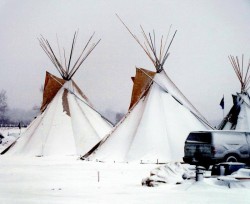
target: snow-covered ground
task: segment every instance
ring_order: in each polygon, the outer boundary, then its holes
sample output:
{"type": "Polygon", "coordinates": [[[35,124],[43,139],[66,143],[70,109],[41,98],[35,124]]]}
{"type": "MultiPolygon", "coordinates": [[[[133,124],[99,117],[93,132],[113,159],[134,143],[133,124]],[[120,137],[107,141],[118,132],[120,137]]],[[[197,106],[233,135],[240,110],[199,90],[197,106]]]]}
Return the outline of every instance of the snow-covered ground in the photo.
{"type": "MultiPolygon", "coordinates": [[[[181,184],[176,185],[172,184],[163,184],[157,187],[147,187],[141,185],[142,180],[150,175],[150,171],[161,165],[152,164],[126,163],[106,163],[83,161],[74,156],[48,157],[29,157],[7,156],[0,156],[0,203],[11,204],[50,204],[54,203],[59,204],[63,203],[67,204],[88,203],[144,203],[214,203],[249,203],[250,197],[250,181],[238,182],[232,182],[229,189],[228,182],[219,181],[215,178],[206,178],[201,182],[195,182],[193,179],[185,181],[181,184]]],[[[19,134],[19,129],[0,129],[1,133],[6,137],[19,134]]]]}
{"type": "Polygon", "coordinates": [[[186,181],[182,184],[176,185],[164,184],[158,187],[145,187],[141,185],[142,178],[149,176],[149,172],[157,166],[153,164],[119,163],[103,163],[83,161],[73,157],[42,157],[32,158],[10,157],[2,156],[0,159],[0,203],[11,203],[16,204],[21,203],[25,204],[34,203],[96,203],[214,203],[249,203],[250,197],[250,189],[241,187],[228,188],[227,184],[217,180],[216,178],[210,179],[205,179],[204,182],[196,182],[193,180],[186,181]],[[99,173],[99,183],[98,180],[98,171],[99,173]]]}
{"type": "Polygon", "coordinates": [[[18,127],[12,128],[14,127],[1,127],[0,130],[0,135],[4,136],[0,145],[0,153],[2,152],[14,142],[19,138],[20,134],[24,132],[26,128],[23,128],[19,129],[18,127]]]}
{"type": "Polygon", "coordinates": [[[19,135],[19,134],[24,132],[26,129],[27,128],[21,128],[21,130],[17,127],[1,127],[0,130],[0,132],[4,137],[9,136],[15,136],[19,135]]]}

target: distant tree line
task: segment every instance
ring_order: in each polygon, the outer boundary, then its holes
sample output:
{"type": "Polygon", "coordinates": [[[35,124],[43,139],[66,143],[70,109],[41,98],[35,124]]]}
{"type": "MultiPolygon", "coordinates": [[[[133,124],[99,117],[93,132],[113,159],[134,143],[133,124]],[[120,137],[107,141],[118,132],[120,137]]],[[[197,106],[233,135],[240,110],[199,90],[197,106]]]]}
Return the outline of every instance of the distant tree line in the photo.
{"type": "Polygon", "coordinates": [[[27,111],[20,109],[10,109],[8,105],[7,98],[7,93],[5,90],[1,90],[0,93],[0,127],[16,127],[20,125],[23,126],[27,126],[33,119],[37,114],[39,111],[39,107],[35,106],[31,109],[32,110],[27,111]]]}
{"type": "MultiPolygon", "coordinates": [[[[27,111],[26,111],[22,109],[10,109],[7,102],[7,93],[5,90],[1,90],[0,93],[0,127],[18,127],[19,123],[22,126],[26,126],[39,114],[40,110],[39,106],[35,106],[31,109],[27,111]]],[[[110,120],[113,124],[117,124],[121,119],[124,115],[124,113],[118,112],[116,112],[112,110],[107,110],[102,114],[109,118],[110,120]]],[[[40,91],[42,94],[43,90],[43,86],[41,86],[40,91]]]]}

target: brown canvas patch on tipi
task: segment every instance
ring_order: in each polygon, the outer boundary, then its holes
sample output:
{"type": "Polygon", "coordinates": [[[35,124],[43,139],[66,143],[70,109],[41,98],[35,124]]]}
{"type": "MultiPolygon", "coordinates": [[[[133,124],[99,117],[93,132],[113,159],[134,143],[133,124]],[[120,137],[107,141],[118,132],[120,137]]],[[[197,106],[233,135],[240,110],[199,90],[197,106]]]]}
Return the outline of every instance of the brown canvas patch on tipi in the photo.
{"type": "Polygon", "coordinates": [[[132,93],[131,100],[130,104],[129,109],[142,97],[146,95],[147,92],[145,92],[142,96],[142,94],[148,87],[149,86],[152,79],[149,78],[151,77],[153,78],[156,73],[148,70],[143,69],[144,73],[145,72],[144,74],[140,69],[136,68],[136,73],[135,77],[132,77],[133,84],[133,88],[132,93]],[[149,75],[148,77],[145,73],[147,73],[149,75]]]}
{"type": "Polygon", "coordinates": [[[62,99],[63,111],[66,112],[67,115],[70,116],[70,112],[68,100],[67,95],[68,97],[68,90],[66,89],[65,88],[62,96],[62,99]]]}
{"type": "Polygon", "coordinates": [[[48,72],[46,72],[46,76],[45,80],[43,96],[43,101],[40,109],[42,113],[45,109],[46,109],[47,105],[51,102],[59,90],[66,81],[57,77],[53,75],[48,72]]]}

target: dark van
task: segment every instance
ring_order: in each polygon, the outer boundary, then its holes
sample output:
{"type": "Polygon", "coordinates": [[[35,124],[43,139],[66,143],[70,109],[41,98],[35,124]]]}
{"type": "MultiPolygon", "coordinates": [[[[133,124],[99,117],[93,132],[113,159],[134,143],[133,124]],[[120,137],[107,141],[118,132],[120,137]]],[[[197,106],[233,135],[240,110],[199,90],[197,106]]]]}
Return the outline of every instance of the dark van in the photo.
{"type": "Polygon", "coordinates": [[[184,152],[184,156],[183,158],[184,162],[191,164],[196,164],[201,165],[207,167],[212,164],[223,162],[244,162],[249,163],[250,159],[250,132],[233,131],[214,130],[210,131],[201,131],[191,132],[188,136],[185,142],[184,152]]]}

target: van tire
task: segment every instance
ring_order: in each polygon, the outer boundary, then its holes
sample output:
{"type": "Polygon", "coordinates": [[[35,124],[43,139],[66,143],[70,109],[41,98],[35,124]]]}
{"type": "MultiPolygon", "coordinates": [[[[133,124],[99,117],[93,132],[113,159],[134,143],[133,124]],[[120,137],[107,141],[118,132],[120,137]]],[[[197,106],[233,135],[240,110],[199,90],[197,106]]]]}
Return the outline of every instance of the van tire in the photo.
{"type": "Polygon", "coordinates": [[[238,155],[232,154],[228,154],[230,155],[226,155],[224,158],[224,161],[227,162],[239,162],[239,158],[238,155]]]}

